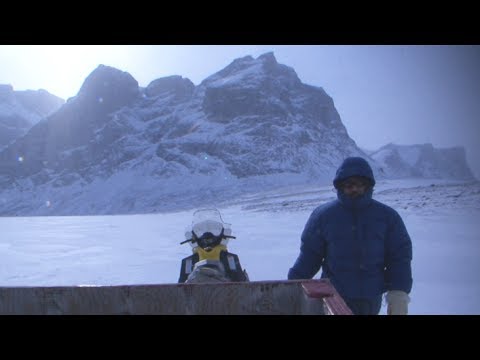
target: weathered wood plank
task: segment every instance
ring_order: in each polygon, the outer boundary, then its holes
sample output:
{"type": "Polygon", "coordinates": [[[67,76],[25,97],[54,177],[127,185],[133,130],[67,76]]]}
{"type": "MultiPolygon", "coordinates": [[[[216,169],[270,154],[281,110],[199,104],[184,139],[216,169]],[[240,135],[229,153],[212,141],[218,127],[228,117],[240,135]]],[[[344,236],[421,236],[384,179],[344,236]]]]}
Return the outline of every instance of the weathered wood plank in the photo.
{"type": "Polygon", "coordinates": [[[335,289],[328,280],[321,281],[303,282],[302,287],[308,297],[315,299],[322,299],[324,303],[325,307],[325,313],[331,315],[335,314],[346,315],[354,315],[350,309],[335,289]]]}
{"type": "Polygon", "coordinates": [[[312,280],[306,281],[294,280],[292,281],[267,281],[193,284],[170,284],[103,286],[33,287],[0,287],[0,314],[33,314],[38,315],[61,314],[83,314],[88,315],[103,314],[147,314],[170,315],[191,314],[214,315],[305,315],[309,314],[320,315],[331,313],[348,313],[348,309],[341,299],[335,299],[336,302],[340,301],[340,306],[334,302],[329,305],[325,301],[328,297],[317,296],[316,298],[307,296],[302,284],[321,284],[325,287],[332,287],[327,280],[312,280]]]}

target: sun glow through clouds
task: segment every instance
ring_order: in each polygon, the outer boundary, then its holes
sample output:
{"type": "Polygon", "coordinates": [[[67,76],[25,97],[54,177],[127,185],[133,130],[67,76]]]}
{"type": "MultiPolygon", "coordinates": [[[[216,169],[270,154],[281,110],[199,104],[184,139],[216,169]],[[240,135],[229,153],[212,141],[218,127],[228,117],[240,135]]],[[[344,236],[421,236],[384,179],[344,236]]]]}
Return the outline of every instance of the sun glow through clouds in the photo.
{"type": "Polygon", "coordinates": [[[8,48],[9,52],[2,51],[2,53],[8,54],[7,67],[22,69],[21,74],[23,78],[19,77],[19,72],[16,72],[14,78],[1,80],[5,82],[10,82],[16,90],[30,89],[35,90],[42,88],[55,95],[66,99],[75,96],[78,92],[86,77],[100,64],[117,67],[123,70],[131,59],[132,49],[120,46],[88,45],[16,45],[14,46],[2,46],[2,48],[8,48]],[[35,79],[37,86],[33,85],[31,79],[35,79]],[[31,66],[31,61],[35,61],[35,66],[31,66]]]}

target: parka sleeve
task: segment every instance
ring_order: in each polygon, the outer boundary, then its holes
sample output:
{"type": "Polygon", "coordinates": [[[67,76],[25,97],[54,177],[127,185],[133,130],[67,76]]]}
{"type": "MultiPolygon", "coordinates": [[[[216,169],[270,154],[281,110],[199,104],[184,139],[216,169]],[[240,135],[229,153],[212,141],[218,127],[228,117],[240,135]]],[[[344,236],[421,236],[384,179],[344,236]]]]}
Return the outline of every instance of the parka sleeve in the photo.
{"type": "Polygon", "coordinates": [[[300,253],[293,266],[288,273],[288,279],[311,279],[320,269],[323,263],[324,253],[324,241],[321,233],[321,223],[317,212],[314,211],[307,222],[301,237],[300,253]]]}
{"type": "Polygon", "coordinates": [[[393,217],[386,243],[385,273],[386,287],[386,291],[393,290],[400,290],[410,294],[413,282],[411,266],[412,256],[412,242],[402,219],[398,213],[394,211],[393,217]]]}

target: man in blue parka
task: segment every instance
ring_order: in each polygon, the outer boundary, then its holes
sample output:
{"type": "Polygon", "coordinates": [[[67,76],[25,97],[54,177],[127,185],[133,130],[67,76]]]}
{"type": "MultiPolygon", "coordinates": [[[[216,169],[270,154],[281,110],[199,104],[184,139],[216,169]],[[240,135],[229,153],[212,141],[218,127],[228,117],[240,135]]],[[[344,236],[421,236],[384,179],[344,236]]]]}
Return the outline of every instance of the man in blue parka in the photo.
{"type": "Polygon", "coordinates": [[[354,314],[365,315],[376,315],[380,311],[383,293],[387,292],[386,299],[388,304],[387,313],[392,315],[408,313],[409,294],[412,286],[411,262],[412,258],[412,243],[403,221],[395,210],[373,199],[372,195],[375,181],[371,167],[365,159],[358,157],[346,158],[337,171],[333,183],[337,191],[338,199],[320,206],[315,209],[308,220],[301,237],[300,253],[295,263],[288,273],[288,279],[311,279],[322,268],[322,278],[328,278],[348,305],[354,314]]]}

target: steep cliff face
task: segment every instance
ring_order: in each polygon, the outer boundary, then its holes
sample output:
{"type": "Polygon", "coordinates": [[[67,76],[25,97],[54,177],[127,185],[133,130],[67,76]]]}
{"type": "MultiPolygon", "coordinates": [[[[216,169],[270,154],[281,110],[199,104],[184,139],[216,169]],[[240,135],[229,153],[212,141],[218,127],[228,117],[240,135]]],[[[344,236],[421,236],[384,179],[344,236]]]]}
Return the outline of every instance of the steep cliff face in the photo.
{"type": "Polygon", "coordinates": [[[370,155],[382,168],[385,172],[387,177],[392,178],[401,178],[414,177],[443,179],[462,180],[474,180],[473,174],[467,163],[465,149],[462,147],[456,147],[444,149],[436,149],[431,144],[415,145],[402,145],[388,144],[370,155]]]}
{"type": "Polygon", "coordinates": [[[271,52],[254,59],[249,56],[236,60],[224,69],[204,80],[197,89],[197,96],[201,98],[201,111],[203,112],[205,133],[201,140],[194,134],[182,137],[183,147],[199,148],[208,155],[221,159],[233,176],[242,177],[278,173],[332,173],[332,167],[348,155],[361,153],[347,133],[334,106],[332,99],[320,88],[302,84],[294,70],[287,66],[278,63],[271,52]]]}

